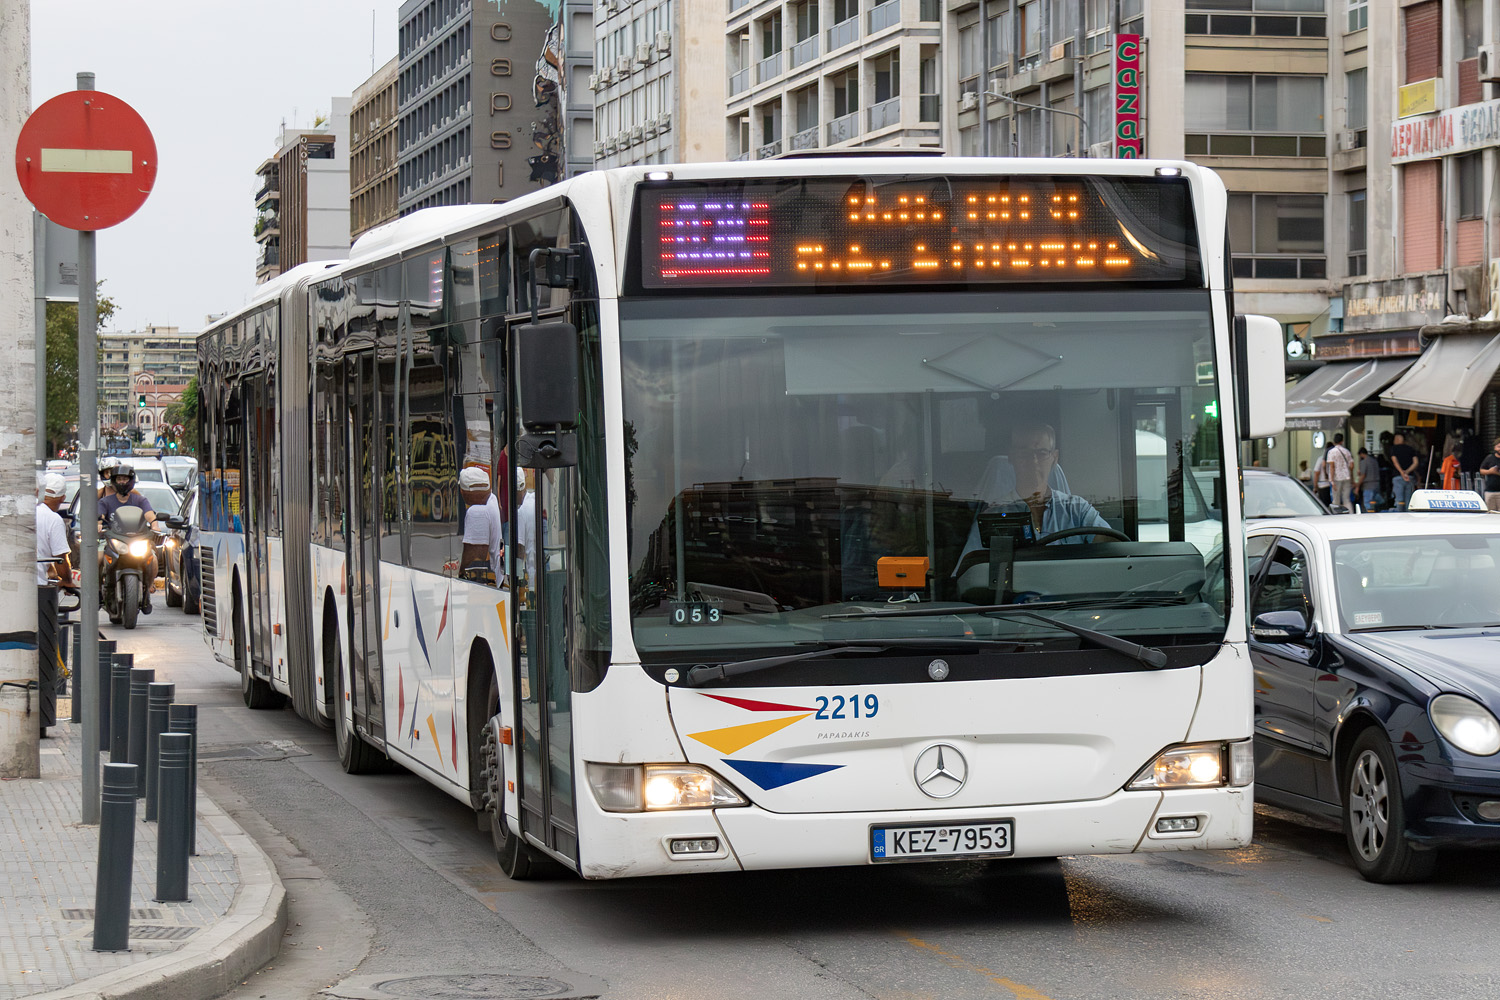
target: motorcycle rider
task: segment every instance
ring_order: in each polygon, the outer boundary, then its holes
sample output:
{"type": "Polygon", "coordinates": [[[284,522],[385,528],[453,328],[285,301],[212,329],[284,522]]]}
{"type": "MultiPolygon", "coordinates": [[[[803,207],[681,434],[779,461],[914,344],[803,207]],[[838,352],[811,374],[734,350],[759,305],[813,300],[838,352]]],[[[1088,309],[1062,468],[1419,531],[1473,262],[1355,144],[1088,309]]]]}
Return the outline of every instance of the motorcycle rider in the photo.
{"type": "MultiPolygon", "coordinates": [[[[133,488],[136,481],[133,466],[120,462],[112,471],[110,480],[111,492],[99,501],[101,536],[111,516],[121,507],[132,506],[143,509],[147,524],[154,523],[157,516],[149,501],[133,488]]],[[[157,575],[158,563],[154,545],[148,535],[147,574],[142,589],[141,614],[150,614],[152,610],[150,595],[157,575]]],[[[99,554],[100,578],[102,583],[105,568],[105,557],[102,548],[99,554]]]]}
{"type": "Polygon", "coordinates": [[[117,456],[105,456],[99,460],[97,469],[101,481],[97,491],[97,498],[102,501],[111,490],[111,482],[114,469],[121,463],[117,456]]]}

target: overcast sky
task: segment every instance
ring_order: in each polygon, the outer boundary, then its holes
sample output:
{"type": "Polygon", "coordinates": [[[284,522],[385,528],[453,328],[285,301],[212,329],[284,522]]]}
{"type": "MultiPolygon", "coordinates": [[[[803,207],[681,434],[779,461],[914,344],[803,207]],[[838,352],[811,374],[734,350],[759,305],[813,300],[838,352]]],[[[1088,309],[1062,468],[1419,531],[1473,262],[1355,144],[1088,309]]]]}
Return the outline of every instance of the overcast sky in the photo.
{"type": "Polygon", "coordinates": [[[154,190],[135,216],[97,235],[98,275],[119,309],[108,328],[127,331],[152,324],[199,332],[207,315],[239,307],[254,287],[256,168],[275,151],[280,125],[310,127],[316,114],[328,112],[333,96],[346,96],[396,53],[396,17],[400,0],[153,0],[143,4],[106,0],[32,0],[31,107],[76,87],[77,72],[93,71],[97,87],[134,106],[151,128],[158,148],[159,167],[154,190]]]}

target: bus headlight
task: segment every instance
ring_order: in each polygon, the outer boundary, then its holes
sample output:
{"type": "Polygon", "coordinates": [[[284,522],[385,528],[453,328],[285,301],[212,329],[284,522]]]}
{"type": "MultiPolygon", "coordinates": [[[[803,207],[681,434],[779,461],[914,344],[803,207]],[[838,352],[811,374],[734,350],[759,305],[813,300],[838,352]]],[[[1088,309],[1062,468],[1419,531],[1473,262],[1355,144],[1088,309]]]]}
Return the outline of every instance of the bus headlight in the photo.
{"type": "Polygon", "coordinates": [[[149,543],[144,539],[137,539],[130,542],[128,549],[129,553],[132,557],[141,558],[145,557],[149,549],[149,543]]]}
{"type": "Polygon", "coordinates": [[[1429,714],[1437,731],[1446,739],[1461,750],[1477,756],[1489,756],[1500,752],[1500,722],[1482,705],[1466,697],[1454,694],[1442,694],[1433,699],[1429,707],[1429,714]]]}
{"type": "Polygon", "coordinates": [[[1243,787],[1254,781],[1253,743],[1247,740],[1228,743],[1223,742],[1179,745],[1165,750],[1138,772],[1125,788],[1132,790],[1220,787],[1224,786],[1243,787]]]}
{"type": "Polygon", "coordinates": [[[694,765],[676,764],[646,764],[620,765],[589,762],[586,766],[589,783],[601,808],[609,812],[632,812],[743,806],[749,803],[737,790],[708,769],[694,765]]]}

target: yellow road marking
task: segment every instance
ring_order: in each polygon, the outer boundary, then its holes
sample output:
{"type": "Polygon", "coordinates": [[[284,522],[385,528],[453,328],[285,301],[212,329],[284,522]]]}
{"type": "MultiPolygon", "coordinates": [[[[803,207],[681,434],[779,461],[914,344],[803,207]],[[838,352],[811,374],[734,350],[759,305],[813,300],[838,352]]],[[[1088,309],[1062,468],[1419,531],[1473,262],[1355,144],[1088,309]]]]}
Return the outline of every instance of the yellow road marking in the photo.
{"type": "Polygon", "coordinates": [[[967,961],[961,957],[920,939],[907,936],[902,938],[910,946],[930,952],[940,957],[952,967],[965,971],[985,976],[993,983],[1006,989],[1018,1000],[1053,1000],[1049,996],[1029,986],[1015,981],[967,961]]]}

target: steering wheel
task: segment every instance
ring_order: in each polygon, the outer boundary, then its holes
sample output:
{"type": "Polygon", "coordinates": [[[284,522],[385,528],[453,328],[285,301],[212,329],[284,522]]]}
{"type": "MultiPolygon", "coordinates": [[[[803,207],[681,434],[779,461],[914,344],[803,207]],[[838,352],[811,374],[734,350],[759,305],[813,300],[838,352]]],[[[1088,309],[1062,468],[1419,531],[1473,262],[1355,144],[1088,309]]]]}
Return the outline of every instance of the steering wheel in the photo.
{"type": "Polygon", "coordinates": [[[1122,541],[1130,542],[1134,540],[1130,536],[1112,527],[1084,526],[1075,526],[1055,531],[1037,538],[1034,544],[1043,545],[1065,538],[1083,535],[1104,535],[1122,541]]]}

